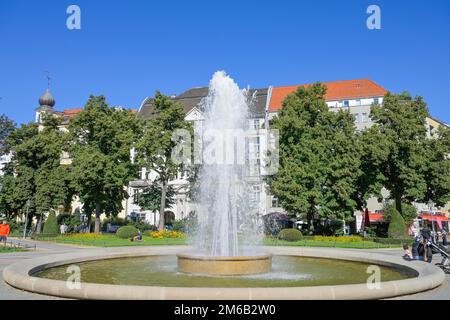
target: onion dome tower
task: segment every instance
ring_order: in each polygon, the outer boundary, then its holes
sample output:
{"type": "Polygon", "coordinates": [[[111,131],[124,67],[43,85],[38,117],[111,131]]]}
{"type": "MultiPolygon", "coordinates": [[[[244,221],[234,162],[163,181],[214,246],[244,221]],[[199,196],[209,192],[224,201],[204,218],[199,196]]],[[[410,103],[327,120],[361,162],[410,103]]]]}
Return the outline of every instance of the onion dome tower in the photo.
{"type": "Polygon", "coordinates": [[[49,114],[53,114],[55,111],[53,107],[55,106],[56,102],[49,90],[48,88],[45,93],[39,99],[39,107],[35,110],[36,112],[36,121],[37,123],[41,123],[43,114],[45,113],[49,114]]]}

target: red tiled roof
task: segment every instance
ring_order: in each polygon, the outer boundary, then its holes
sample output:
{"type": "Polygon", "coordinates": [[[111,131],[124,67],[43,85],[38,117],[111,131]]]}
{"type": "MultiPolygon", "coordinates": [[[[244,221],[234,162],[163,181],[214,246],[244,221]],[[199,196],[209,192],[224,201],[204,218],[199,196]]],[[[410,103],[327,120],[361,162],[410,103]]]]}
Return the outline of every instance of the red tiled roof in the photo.
{"type": "MultiPolygon", "coordinates": [[[[362,98],[377,97],[384,96],[388,91],[369,79],[356,79],[354,80],[346,80],[330,82],[322,82],[328,89],[325,98],[328,101],[362,98]]],[[[307,87],[312,84],[301,85],[278,87],[274,87],[269,105],[269,112],[275,112],[282,108],[282,102],[288,95],[296,91],[300,87],[307,87]]]]}
{"type": "Polygon", "coordinates": [[[63,116],[72,117],[80,113],[85,109],[81,108],[78,108],[76,109],[67,109],[63,111],[62,112],[63,116]]]}

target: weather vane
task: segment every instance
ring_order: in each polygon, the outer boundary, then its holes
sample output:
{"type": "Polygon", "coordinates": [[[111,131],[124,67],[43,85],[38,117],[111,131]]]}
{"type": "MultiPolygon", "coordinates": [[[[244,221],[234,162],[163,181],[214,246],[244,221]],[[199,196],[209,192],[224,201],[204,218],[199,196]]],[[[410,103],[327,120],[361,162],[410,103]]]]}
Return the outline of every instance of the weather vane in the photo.
{"type": "Polygon", "coordinates": [[[49,71],[45,71],[47,80],[47,86],[48,90],[50,87],[50,83],[52,78],[51,79],[49,71]]]}

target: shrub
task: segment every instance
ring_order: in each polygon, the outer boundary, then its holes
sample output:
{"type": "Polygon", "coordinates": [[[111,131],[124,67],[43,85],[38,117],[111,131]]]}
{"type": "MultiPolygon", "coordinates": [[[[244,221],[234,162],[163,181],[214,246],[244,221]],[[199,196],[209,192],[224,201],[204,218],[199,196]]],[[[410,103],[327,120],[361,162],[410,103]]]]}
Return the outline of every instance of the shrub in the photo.
{"type": "Polygon", "coordinates": [[[138,229],[133,226],[124,226],[120,228],[119,228],[116,233],[116,236],[122,239],[130,239],[138,235],[138,229]]]}
{"type": "Polygon", "coordinates": [[[45,222],[43,230],[43,235],[46,236],[57,236],[59,233],[59,228],[55,212],[51,212],[47,218],[47,219],[45,222]]]}
{"type": "Polygon", "coordinates": [[[187,219],[185,218],[180,220],[175,220],[172,224],[172,229],[175,231],[184,231],[186,227],[187,221],[187,219]]]}
{"type": "Polygon", "coordinates": [[[391,213],[391,217],[388,229],[388,234],[390,238],[407,238],[406,226],[405,222],[403,218],[397,210],[393,209],[392,209],[391,213]]]}
{"type": "Polygon", "coordinates": [[[156,227],[151,224],[148,223],[144,221],[131,221],[133,220],[129,221],[127,225],[132,226],[133,226],[139,230],[143,231],[142,232],[150,230],[155,230],[156,227]]]}
{"type": "Polygon", "coordinates": [[[292,241],[298,241],[302,240],[302,234],[299,230],[291,228],[287,229],[285,229],[281,230],[278,236],[278,238],[281,240],[292,241]]]}
{"type": "MultiPolygon", "coordinates": [[[[412,223],[414,219],[418,216],[416,208],[412,205],[408,203],[401,203],[402,211],[401,215],[403,218],[406,225],[408,225],[412,223]]],[[[396,209],[395,203],[389,203],[384,205],[383,210],[383,214],[385,221],[390,222],[394,213],[394,211],[398,211],[396,209]]]]}
{"type": "Polygon", "coordinates": [[[118,217],[110,216],[112,217],[107,218],[102,221],[102,231],[105,232],[107,231],[107,225],[110,224],[114,226],[119,226],[119,227],[127,225],[127,221],[125,221],[125,219],[118,217]]]}
{"type": "Polygon", "coordinates": [[[338,242],[345,243],[354,242],[358,242],[362,241],[362,237],[358,236],[341,236],[337,237],[331,236],[321,236],[317,235],[313,237],[314,242],[315,241],[326,242],[338,242]]]}
{"type": "Polygon", "coordinates": [[[62,213],[64,214],[60,214],[57,218],[58,224],[59,225],[65,224],[67,227],[67,232],[65,233],[71,233],[74,231],[75,227],[79,226],[81,223],[79,217],[76,216],[69,213],[62,213]]]}
{"type": "Polygon", "coordinates": [[[412,245],[413,241],[413,239],[411,238],[395,238],[397,239],[391,238],[374,238],[373,240],[374,242],[389,245],[398,245],[405,244],[412,245]]]}

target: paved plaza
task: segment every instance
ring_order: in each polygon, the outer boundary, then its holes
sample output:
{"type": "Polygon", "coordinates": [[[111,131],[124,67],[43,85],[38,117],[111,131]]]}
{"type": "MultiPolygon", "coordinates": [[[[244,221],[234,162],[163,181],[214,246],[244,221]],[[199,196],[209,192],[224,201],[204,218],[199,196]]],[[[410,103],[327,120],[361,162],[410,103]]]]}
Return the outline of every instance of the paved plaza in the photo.
{"type": "MultiPolygon", "coordinates": [[[[8,253],[0,254],[0,272],[2,272],[5,267],[9,265],[23,260],[47,256],[45,255],[66,254],[80,252],[80,250],[91,250],[100,251],[109,249],[95,248],[90,248],[73,246],[28,240],[26,241],[20,240],[21,243],[26,243],[30,245],[36,244],[36,250],[32,250],[27,252],[8,253]]],[[[0,300],[44,300],[59,299],[61,298],[52,297],[26,292],[13,288],[4,282],[3,277],[0,282],[0,300]]],[[[433,300],[442,300],[450,298],[450,275],[447,273],[445,282],[438,288],[428,291],[416,294],[394,298],[403,300],[407,299],[420,300],[418,299],[433,300]]],[[[375,252],[395,256],[402,255],[402,251],[399,247],[398,249],[375,249],[367,250],[353,249],[361,252],[375,252]]],[[[434,255],[434,262],[440,261],[440,255],[434,255]]]]}

